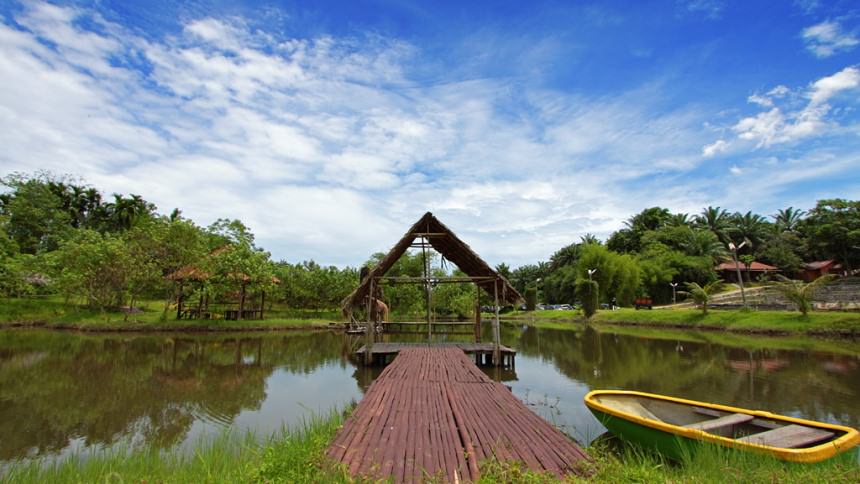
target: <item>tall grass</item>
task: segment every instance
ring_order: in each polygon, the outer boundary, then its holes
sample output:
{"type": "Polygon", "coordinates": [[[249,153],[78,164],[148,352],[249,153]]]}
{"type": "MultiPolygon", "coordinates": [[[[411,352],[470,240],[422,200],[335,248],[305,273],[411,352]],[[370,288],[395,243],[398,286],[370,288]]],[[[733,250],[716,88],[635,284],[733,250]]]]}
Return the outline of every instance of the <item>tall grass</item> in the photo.
{"type": "MultiPolygon", "coordinates": [[[[694,453],[687,454],[681,462],[670,461],[651,451],[633,446],[625,446],[619,449],[610,449],[606,444],[596,443],[587,449],[594,460],[580,467],[580,475],[566,477],[565,482],[589,482],[610,483],[625,482],[660,483],[664,482],[681,483],[853,483],[860,482],[860,467],[855,459],[847,458],[815,464],[801,464],[787,463],[768,457],[711,445],[702,446],[694,453]]],[[[507,482],[538,483],[558,482],[557,478],[548,474],[528,471],[522,465],[489,461],[482,466],[481,483],[507,482]]]]}
{"type": "Polygon", "coordinates": [[[340,411],[333,411],[326,415],[312,417],[296,428],[283,428],[262,442],[250,433],[241,436],[227,432],[214,437],[204,438],[189,452],[167,451],[151,447],[139,449],[115,448],[84,457],[77,455],[56,463],[37,461],[9,465],[4,476],[0,472],[0,482],[23,483],[156,482],[164,483],[219,482],[346,482],[345,473],[324,464],[324,450],[342,423],[344,416],[340,411]]]}

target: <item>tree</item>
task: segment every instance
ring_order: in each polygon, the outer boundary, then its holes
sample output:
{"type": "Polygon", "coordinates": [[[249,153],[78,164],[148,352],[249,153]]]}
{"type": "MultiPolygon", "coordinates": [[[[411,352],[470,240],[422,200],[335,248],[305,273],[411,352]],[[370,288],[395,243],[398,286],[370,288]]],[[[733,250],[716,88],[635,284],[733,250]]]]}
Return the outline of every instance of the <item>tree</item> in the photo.
{"type": "Polygon", "coordinates": [[[555,252],[550,258],[549,266],[552,271],[557,270],[562,267],[567,266],[575,265],[580,253],[580,248],[581,244],[574,243],[563,247],[555,252]]]}
{"type": "Polygon", "coordinates": [[[805,316],[813,309],[813,301],[816,290],[830,282],[835,277],[831,275],[825,275],[811,282],[807,283],[800,281],[789,279],[781,275],[777,275],[778,282],[774,283],[773,287],[777,290],[791,302],[795,304],[798,310],[805,316]]]}
{"type": "Polygon", "coordinates": [[[599,303],[599,282],[589,279],[580,278],[575,282],[576,295],[582,303],[583,312],[586,319],[590,319],[597,311],[599,303]]]}
{"type": "Polygon", "coordinates": [[[807,236],[810,246],[816,257],[824,259],[834,259],[842,263],[846,270],[850,273],[860,265],[860,209],[860,201],[852,201],[841,199],[830,199],[819,201],[800,226],[801,232],[807,236]]]}
{"type": "Polygon", "coordinates": [[[495,268],[496,272],[505,278],[505,279],[510,280],[511,276],[511,270],[509,266],[505,263],[499,263],[495,268]]]}
{"type": "Polygon", "coordinates": [[[526,290],[524,295],[526,308],[527,311],[534,311],[536,308],[538,299],[537,288],[533,286],[529,286],[526,290]]]}
{"type": "Polygon", "coordinates": [[[601,244],[601,241],[594,235],[590,233],[586,233],[585,235],[580,238],[581,242],[582,245],[593,244],[601,244]]]}
{"type": "Polygon", "coordinates": [[[806,242],[797,232],[789,231],[783,231],[774,235],[763,244],[756,252],[758,259],[765,263],[773,265],[781,269],[784,274],[791,275],[796,273],[803,267],[803,261],[802,257],[807,251],[806,242]]]}
{"type": "Polygon", "coordinates": [[[0,184],[12,190],[0,199],[0,214],[7,217],[6,230],[8,235],[23,254],[30,254],[58,249],[61,241],[70,233],[71,221],[68,211],[63,208],[63,201],[51,189],[50,184],[56,180],[47,174],[41,174],[36,177],[30,178],[20,174],[14,174],[0,179],[0,184]]]}
{"type": "Polygon", "coordinates": [[[723,282],[722,280],[717,280],[702,286],[695,282],[688,282],[686,285],[688,291],[680,291],[681,294],[689,295],[702,308],[703,314],[707,314],[708,305],[712,297],[712,295],[716,293],[722,288],[723,282]]]}
{"type": "Polygon", "coordinates": [[[88,229],[80,229],[59,249],[51,254],[55,276],[59,282],[60,291],[68,298],[79,297],[84,298],[88,306],[99,309],[103,309],[113,306],[122,301],[128,277],[128,270],[132,264],[125,242],[115,235],[101,233],[88,229]]]}
{"type": "Polygon", "coordinates": [[[730,224],[730,217],[727,211],[718,207],[707,206],[695,219],[695,224],[699,227],[709,230],[717,236],[724,244],[728,242],[727,230],[730,224]]]}
{"type": "Polygon", "coordinates": [[[786,209],[779,209],[777,213],[771,216],[774,220],[776,229],[780,232],[793,232],[797,230],[802,220],[805,213],[803,210],[795,209],[791,206],[786,209]]]}
{"type": "Polygon", "coordinates": [[[752,264],[755,260],[754,256],[749,254],[745,254],[738,257],[739,261],[743,264],[746,270],[747,274],[747,280],[750,284],[752,282],[751,279],[750,271],[752,264]]]}
{"type": "Polygon", "coordinates": [[[742,241],[747,241],[746,252],[752,252],[754,248],[758,247],[772,231],[770,225],[763,216],[748,211],[744,214],[736,213],[730,217],[730,225],[727,231],[729,239],[739,245],[742,241]]]}

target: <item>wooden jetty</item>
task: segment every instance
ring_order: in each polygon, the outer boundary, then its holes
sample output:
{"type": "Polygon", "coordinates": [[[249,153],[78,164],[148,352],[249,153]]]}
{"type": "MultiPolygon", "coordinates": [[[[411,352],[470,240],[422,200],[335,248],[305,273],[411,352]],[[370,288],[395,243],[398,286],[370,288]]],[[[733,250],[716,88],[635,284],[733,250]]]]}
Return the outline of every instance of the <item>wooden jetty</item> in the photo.
{"type": "Polygon", "coordinates": [[[346,467],[351,475],[361,478],[392,480],[396,482],[420,482],[431,479],[452,482],[475,481],[479,476],[479,463],[494,457],[502,461],[520,461],[534,471],[549,471],[559,477],[582,470],[580,464],[589,458],[572,440],[532,412],[503,385],[493,381],[477,368],[461,349],[454,347],[402,347],[396,358],[378,377],[326,451],[330,458],[346,467]]]}
{"type": "MultiPolygon", "coordinates": [[[[370,361],[375,364],[386,364],[401,351],[405,349],[429,347],[440,348],[457,348],[466,354],[475,356],[475,365],[489,365],[492,361],[492,357],[496,347],[493,343],[451,342],[436,342],[432,343],[418,342],[391,342],[389,343],[376,343],[371,346],[371,351],[370,361]]],[[[501,366],[514,369],[516,350],[500,344],[501,366]]],[[[367,346],[363,345],[354,353],[360,361],[368,361],[366,357],[367,346]]]]}

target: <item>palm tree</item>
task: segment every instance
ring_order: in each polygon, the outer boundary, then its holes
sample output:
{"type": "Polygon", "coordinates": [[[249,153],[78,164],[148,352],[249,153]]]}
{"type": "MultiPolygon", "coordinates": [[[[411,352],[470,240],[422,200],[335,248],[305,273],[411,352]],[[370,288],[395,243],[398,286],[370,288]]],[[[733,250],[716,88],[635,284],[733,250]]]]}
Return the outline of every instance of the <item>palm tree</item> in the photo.
{"type": "Polygon", "coordinates": [[[584,245],[591,244],[595,244],[600,245],[601,241],[595,235],[590,233],[586,233],[585,235],[581,237],[581,244],[584,245]]]}
{"type": "Polygon", "coordinates": [[[731,225],[726,232],[734,242],[748,241],[749,250],[760,245],[764,239],[768,230],[768,224],[766,220],[763,216],[748,211],[746,214],[735,213],[730,218],[731,225]]]}
{"type": "Polygon", "coordinates": [[[686,229],[683,238],[679,241],[678,246],[687,256],[710,257],[716,264],[722,261],[729,257],[727,251],[715,234],[707,230],[686,229]]]}
{"type": "Polygon", "coordinates": [[[801,281],[789,279],[781,275],[777,275],[778,282],[772,286],[781,293],[791,302],[795,304],[804,317],[809,311],[813,309],[812,301],[816,290],[831,281],[836,276],[830,275],[825,275],[809,283],[805,283],[801,281]]]}
{"type": "Polygon", "coordinates": [[[795,209],[791,206],[786,209],[779,209],[777,213],[771,216],[775,221],[776,228],[779,232],[792,231],[790,232],[796,231],[805,213],[803,210],[795,209]]]}
{"type": "Polygon", "coordinates": [[[702,286],[695,282],[690,282],[686,284],[688,291],[682,291],[679,293],[689,295],[702,308],[703,314],[707,314],[708,305],[713,295],[721,289],[723,285],[723,280],[717,280],[702,286]]]}
{"type": "Polygon", "coordinates": [[[580,244],[574,243],[561,248],[550,257],[550,266],[551,270],[556,270],[565,266],[574,265],[578,259],[580,254],[580,244]]]}
{"type": "Polygon", "coordinates": [[[727,211],[718,207],[709,206],[703,210],[702,213],[695,218],[695,224],[712,232],[719,238],[721,242],[726,243],[728,239],[726,232],[729,226],[730,217],[727,211]]]}
{"type": "Polygon", "coordinates": [[[666,225],[671,226],[689,226],[692,222],[688,213],[678,213],[676,214],[671,214],[666,221],[666,225]]]}

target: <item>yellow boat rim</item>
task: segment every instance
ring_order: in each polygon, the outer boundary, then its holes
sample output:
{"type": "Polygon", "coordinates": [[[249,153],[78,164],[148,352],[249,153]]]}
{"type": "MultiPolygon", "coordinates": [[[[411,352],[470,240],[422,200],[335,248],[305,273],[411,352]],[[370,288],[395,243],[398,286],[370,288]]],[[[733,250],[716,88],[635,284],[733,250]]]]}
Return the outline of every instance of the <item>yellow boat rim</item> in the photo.
{"type": "Polygon", "coordinates": [[[857,445],[860,441],[860,433],[856,430],[846,426],[831,424],[775,414],[765,411],[747,409],[636,391],[610,390],[593,390],[585,396],[584,401],[589,408],[644,426],[690,439],[705,441],[733,448],[770,454],[787,461],[805,463],[821,462],[857,445]],[[733,413],[741,413],[763,418],[822,429],[833,430],[844,434],[833,440],[809,448],[791,449],[737,441],[733,439],[713,434],[700,430],[688,428],[645,418],[610,407],[597,401],[596,397],[609,395],[624,396],[634,396],[708,408],[733,413]]]}

